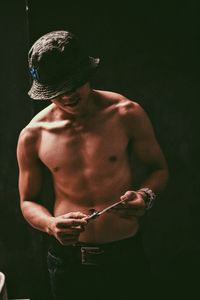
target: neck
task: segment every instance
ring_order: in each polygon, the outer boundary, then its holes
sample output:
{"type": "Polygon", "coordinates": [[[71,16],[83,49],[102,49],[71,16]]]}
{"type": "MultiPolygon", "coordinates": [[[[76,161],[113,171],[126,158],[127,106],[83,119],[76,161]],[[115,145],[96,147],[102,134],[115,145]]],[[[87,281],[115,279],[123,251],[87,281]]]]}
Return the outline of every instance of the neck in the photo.
{"type": "Polygon", "coordinates": [[[57,116],[62,119],[67,119],[73,122],[82,122],[92,117],[99,111],[100,107],[99,98],[97,94],[94,90],[91,89],[91,90],[87,97],[82,104],[82,106],[79,111],[75,111],[74,113],[69,111],[70,112],[61,109],[57,110],[57,116]]]}

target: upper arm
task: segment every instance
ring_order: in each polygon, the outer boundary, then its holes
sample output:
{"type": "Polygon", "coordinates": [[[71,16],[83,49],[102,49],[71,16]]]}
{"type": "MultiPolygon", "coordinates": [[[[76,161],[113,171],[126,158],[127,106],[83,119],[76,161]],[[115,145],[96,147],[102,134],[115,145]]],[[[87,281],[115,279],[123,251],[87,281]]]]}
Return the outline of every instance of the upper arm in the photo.
{"type": "Polygon", "coordinates": [[[37,152],[37,146],[38,138],[36,134],[30,129],[25,128],[22,132],[19,137],[17,149],[17,157],[19,169],[19,189],[21,202],[28,200],[32,201],[36,200],[41,191],[42,185],[42,165],[38,157],[37,152]]]}
{"type": "Polygon", "coordinates": [[[132,149],[136,155],[139,159],[141,161],[146,165],[154,169],[166,169],[167,167],[166,161],[164,155],[156,138],[154,130],[150,120],[146,113],[139,104],[135,103],[130,103],[127,109],[126,114],[125,120],[126,118],[126,125],[131,142],[132,149]]]}

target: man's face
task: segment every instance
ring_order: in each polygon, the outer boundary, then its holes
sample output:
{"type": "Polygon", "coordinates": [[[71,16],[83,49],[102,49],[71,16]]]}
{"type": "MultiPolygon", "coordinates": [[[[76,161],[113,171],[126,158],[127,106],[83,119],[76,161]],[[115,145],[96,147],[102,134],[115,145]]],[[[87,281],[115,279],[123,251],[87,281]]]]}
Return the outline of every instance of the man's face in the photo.
{"type": "Polygon", "coordinates": [[[85,84],[71,91],[60,95],[52,99],[51,98],[51,102],[55,104],[56,106],[60,108],[66,112],[73,114],[76,114],[81,112],[87,108],[87,101],[90,94],[91,90],[89,83],[85,83],[85,84]]]}

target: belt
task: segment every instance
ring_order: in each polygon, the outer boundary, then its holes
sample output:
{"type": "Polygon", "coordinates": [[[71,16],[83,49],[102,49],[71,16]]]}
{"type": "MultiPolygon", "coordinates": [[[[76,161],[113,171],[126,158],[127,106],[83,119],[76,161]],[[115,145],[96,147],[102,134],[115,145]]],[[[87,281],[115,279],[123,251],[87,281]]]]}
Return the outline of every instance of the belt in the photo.
{"type": "Polygon", "coordinates": [[[121,240],[111,242],[102,244],[87,243],[83,242],[79,242],[75,244],[67,246],[62,246],[58,241],[54,239],[51,244],[49,249],[50,253],[57,255],[64,258],[65,257],[73,255],[75,257],[80,261],[82,265],[96,265],[105,261],[109,256],[112,260],[112,255],[115,253],[122,253],[123,249],[127,250],[133,247],[138,248],[138,245],[140,245],[140,234],[138,233],[132,237],[121,240]]]}

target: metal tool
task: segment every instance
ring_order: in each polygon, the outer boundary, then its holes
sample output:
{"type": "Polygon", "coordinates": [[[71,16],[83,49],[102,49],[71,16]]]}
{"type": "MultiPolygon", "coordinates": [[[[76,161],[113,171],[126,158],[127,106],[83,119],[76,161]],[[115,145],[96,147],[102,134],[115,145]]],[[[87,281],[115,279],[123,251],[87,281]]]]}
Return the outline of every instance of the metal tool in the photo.
{"type": "Polygon", "coordinates": [[[100,211],[94,210],[96,209],[92,210],[92,213],[86,217],[85,216],[85,220],[89,220],[94,219],[98,217],[112,208],[113,208],[121,203],[124,203],[125,201],[126,200],[121,200],[117,202],[116,202],[113,204],[107,207],[100,211]]]}

